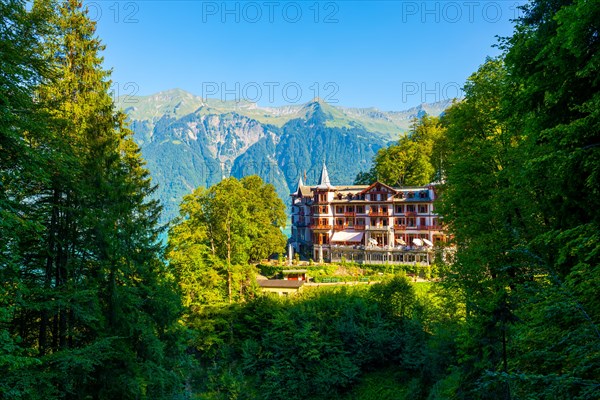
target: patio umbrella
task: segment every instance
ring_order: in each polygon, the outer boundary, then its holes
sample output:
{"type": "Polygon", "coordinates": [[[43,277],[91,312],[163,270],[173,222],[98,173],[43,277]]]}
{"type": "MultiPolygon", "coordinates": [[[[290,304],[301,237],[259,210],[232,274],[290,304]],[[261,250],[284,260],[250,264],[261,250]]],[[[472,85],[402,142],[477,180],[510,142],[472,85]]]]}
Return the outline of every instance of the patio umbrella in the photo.
{"type": "Polygon", "coordinates": [[[420,239],[417,238],[413,239],[413,244],[415,244],[417,246],[423,246],[423,241],[420,239]]]}

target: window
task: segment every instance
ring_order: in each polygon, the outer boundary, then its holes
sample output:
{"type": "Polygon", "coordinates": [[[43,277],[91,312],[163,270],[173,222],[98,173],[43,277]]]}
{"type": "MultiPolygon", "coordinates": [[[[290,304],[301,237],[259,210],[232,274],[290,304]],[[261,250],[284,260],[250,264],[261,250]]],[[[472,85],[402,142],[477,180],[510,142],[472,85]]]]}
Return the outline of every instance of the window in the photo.
{"type": "Polygon", "coordinates": [[[395,212],[398,214],[403,213],[403,206],[401,205],[397,205],[395,208],[395,212]]]}
{"type": "Polygon", "coordinates": [[[357,213],[364,213],[364,206],[358,206],[356,207],[357,213]]]}
{"type": "Polygon", "coordinates": [[[346,207],[347,212],[354,212],[354,207],[352,206],[348,207],[346,207]]]}
{"type": "Polygon", "coordinates": [[[416,223],[415,218],[408,218],[407,221],[407,226],[411,227],[415,227],[416,225],[416,223]]]}
{"type": "Polygon", "coordinates": [[[415,212],[415,206],[413,205],[407,205],[406,207],[406,211],[409,212],[415,212]]]}
{"type": "Polygon", "coordinates": [[[419,205],[418,207],[419,213],[427,213],[427,207],[428,209],[427,205],[419,205]]]}
{"type": "Polygon", "coordinates": [[[419,197],[422,198],[427,198],[428,196],[428,192],[426,191],[422,191],[419,193],[419,197]]]}
{"type": "Polygon", "coordinates": [[[336,206],[336,213],[340,214],[344,212],[343,210],[343,206],[336,206]]]}

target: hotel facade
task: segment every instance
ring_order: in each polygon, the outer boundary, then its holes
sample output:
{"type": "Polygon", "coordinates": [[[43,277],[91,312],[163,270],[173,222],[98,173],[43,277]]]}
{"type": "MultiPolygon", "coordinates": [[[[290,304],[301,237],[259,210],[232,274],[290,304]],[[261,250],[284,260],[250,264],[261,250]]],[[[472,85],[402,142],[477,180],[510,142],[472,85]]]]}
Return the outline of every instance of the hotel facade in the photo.
{"type": "Polygon", "coordinates": [[[326,168],[324,164],[317,186],[306,186],[300,178],[296,192],[291,194],[292,210],[291,238],[290,242],[295,251],[305,255],[319,262],[328,262],[351,261],[363,264],[430,264],[434,261],[436,254],[443,256],[447,237],[434,210],[434,201],[436,197],[436,185],[417,187],[391,187],[379,182],[368,185],[332,186],[326,168]]]}

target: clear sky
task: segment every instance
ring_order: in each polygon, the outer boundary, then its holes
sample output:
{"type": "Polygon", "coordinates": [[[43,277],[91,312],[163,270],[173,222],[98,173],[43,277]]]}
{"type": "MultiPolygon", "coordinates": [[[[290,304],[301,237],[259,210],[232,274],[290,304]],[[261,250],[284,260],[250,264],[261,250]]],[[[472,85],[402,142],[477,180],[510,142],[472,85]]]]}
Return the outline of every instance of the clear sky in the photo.
{"type": "Polygon", "coordinates": [[[230,100],[246,98],[265,106],[300,104],[318,96],[333,104],[354,107],[376,107],[382,110],[402,110],[420,103],[442,100],[456,96],[467,78],[489,56],[499,55],[496,37],[512,34],[512,19],[519,15],[518,7],[525,0],[491,1],[223,1],[132,1],[86,1],[90,17],[97,22],[97,32],[107,48],[104,54],[106,67],[113,69],[114,91],[119,94],[146,95],[173,88],[180,88],[201,96],[230,100]]]}

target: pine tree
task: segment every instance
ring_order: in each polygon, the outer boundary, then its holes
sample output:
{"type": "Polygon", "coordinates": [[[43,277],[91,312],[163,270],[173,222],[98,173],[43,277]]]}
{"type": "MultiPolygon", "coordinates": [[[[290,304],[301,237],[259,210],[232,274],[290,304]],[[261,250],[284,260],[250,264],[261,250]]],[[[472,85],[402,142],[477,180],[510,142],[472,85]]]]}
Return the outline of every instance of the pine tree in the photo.
{"type": "MultiPolygon", "coordinates": [[[[36,2],[34,10],[54,11],[48,18],[48,28],[43,33],[43,55],[36,47],[34,55],[45,60],[50,74],[36,89],[35,102],[31,90],[23,95],[29,97],[28,109],[39,108],[47,123],[25,132],[13,122],[15,154],[24,159],[30,152],[41,169],[31,191],[21,190],[19,198],[11,193],[7,198],[29,213],[18,215],[21,226],[34,223],[34,229],[16,231],[20,239],[7,242],[2,250],[10,264],[3,262],[2,273],[10,272],[16,277],[10,287],[15,299],[13,315],[3,316],[11,327],[10,334],[22,341],[22,347],[38,358],[23,364],[29,371],[12,374],[11,386],[36,398],[168,398],[180,390],[181,376],[177,369],[183,360],[178,333],[179,298],[172,274],[162,259],[157,222],[161,206],[148,198],[154,190],[139,151],[126,127],[124,115],[116,112],[108,91],[110,84],[100,56],[103,47],[95,34],[95,28],[78,1],[70,0],[55,6],[36,2]]],[[[2,177],[16,174],[3,163],[2,177]]]]}
{"type": "Polygon", "coordinates": [[[37,215],[38,205],[32,201],[41,185],[45,184],[49,176],[45,168],[48,154],[39,144],[47,139],[46,117],[34,99],[34,91],[37,84],[50,76],[50,71],[42,54],[43,43],[41,37],[47,30],[46,18],[48,9],[42,4],[28,10],[25,2],[17,0],[0,0],[0,260],[0,393],[13,399],[30,396],[33,385],[44,381],[40,376],[31,372],[40,361],[32,347],[31,336],[33,321],[36,317],[35,304],[30,303],[24,294],[28,292],[28,286],[38,278],[24,267],[29,246],[43,229],[43,221],[37,215]]]}

